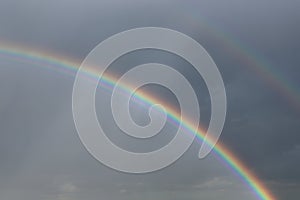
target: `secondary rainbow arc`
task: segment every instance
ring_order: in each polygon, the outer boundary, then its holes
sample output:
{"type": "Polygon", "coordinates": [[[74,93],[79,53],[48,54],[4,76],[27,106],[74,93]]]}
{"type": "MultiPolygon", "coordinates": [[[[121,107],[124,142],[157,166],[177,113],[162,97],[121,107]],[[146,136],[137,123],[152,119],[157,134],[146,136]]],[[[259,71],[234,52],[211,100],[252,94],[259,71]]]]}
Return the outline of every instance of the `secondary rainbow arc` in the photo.
{"type": "Polygon", "coordinates": [[[292,106],[298,110],[300,110],[300,94],[299,87],[290,80],[285,76],[281,74],[269,60],[265,59],[261,56],[255,51],[238,40],[237,37],[233,37],[229,32],[225,31],[218,26],[212,23],[208,23],[210,20],[203,16],[195,21],[194,17],[190,17],[186,20],[193,22],[195,26],[196,26],[202,30],[207,31],[207,34],[212,35],[217,42],[221,45],[225,47],[230,50],[234,57],[246,64],[248,68],[264,81],[264,82],[278,93],[292,106]]]}

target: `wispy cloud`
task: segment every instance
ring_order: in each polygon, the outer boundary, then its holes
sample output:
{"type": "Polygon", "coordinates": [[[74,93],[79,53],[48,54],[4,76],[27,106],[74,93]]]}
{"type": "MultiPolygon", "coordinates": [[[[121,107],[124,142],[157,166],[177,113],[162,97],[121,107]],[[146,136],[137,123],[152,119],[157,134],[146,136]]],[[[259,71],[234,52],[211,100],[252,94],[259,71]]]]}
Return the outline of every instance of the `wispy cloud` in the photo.
{"type": "Polygon", "coordinates": [[[197,189],[217,189],[229,187],[229,186],[232,187],[234,183],[225,177],[215,177],[202,183],[196,184],[193,187],[197,189]]]}

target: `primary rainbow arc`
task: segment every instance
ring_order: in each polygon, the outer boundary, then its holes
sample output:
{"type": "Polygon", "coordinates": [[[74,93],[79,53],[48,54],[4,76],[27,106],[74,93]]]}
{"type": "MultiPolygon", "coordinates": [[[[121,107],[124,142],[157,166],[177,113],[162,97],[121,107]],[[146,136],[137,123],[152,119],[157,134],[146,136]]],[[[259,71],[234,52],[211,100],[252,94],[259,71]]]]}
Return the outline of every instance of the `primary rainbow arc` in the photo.
{"type": "MultiPolygon", "coordinates": [[[[81,63],[73,59],[68,59],[68,58],[47,53],[43,53],[39,51],[35,51],[28,48],[23,48],[19,46],[7,45],[0,45],[0,55],[10,56],[9,57],[27,62],[33,62],[39,64],[44,64],[50,69],[73,75],[75,75],[81,63]]],[[[222,160],[226,162],[229,167],[245,182],[254,193],[258,199],[265,200],[274,200],[276,199],[267,188],[229,149],[220,142],[218,142],[215,146],[213,150],[222,160]]],[[[198,139],[203,140],[205,133],[200,129],[193,131],[197,129],[190,124],[193,124],[186,119],[180,119],[180,115],[173,109],[163,102],[158,102],[165,106],[168,116],[174,121],[178,123],[181,121],[182,125],[192,134],[196,135],[198,139]]],[[[135,97],[144,102],[151,104],[158,103],[153,97],[146,93],[136,93],[135,97]]],[[[113,86],[115,85],[117,81],[113,74],[104,75],[101,80],[107,84],[113,86]]],[[[97,79],[95,69],[90,68],[90,69],[85,71],[87,76],[93,79],[97,79]]],[[[130,86],[122,85],[123,89],[130,91],[130,86]]]]}

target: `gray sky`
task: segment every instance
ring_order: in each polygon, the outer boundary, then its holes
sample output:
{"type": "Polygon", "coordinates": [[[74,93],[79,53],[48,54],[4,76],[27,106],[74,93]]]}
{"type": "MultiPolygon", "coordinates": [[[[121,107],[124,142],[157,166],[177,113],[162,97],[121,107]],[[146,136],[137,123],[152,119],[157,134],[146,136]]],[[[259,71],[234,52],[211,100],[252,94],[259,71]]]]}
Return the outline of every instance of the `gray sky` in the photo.
{"type": "MultiPolygon", "coordinates": [[[[299,103],[300,45],[299,40],[300,2],[295,0],[281,1],[241,1],[235,0],[225,1],[123,1],[119,0],[107,1],[44,1],[30,0],[26,1],[0,0],[0,42],[10,43],[45,51],[50,51],[63,56],[82,60],[97,44],[113,34],[135,27],[156,26],[174,29],[189,35],[205,47],[216,63],[224,79],[228,101],[228,109],[226,122],[220,141],[230,147],[234,152],[271,190],[278,199],[297,200],[300,194],[300,138],[299,134],[300,104],[293,104],[261,73],[256,72],[253,62],[248,62],[242,55],[255,55],[256,62],[269,63],[269,74],[275,74],[282,85],[288,83],[293,87],[292,94],[299,103]],[[239,47],[234,49],[233,43],[239,47]]],[[[0,54],[0,198],[7,200],[85,200],[106,199],[110,200],[167,199],[178,200],[183,199],[228,200],[239,199],[252,200],[256,198],[244,183],[212,154],[204,160],[198,160],[197,155],[200,145],[196,141],[192,146],[178,161],[169,167],[160,171],[144,175],[133,175],[117,172],[104,166],[93,158],[85,149],[78,137],[73,120],[71,104],[72,91],[75,75],[54,72],[38,64],[23,62],[0,54]]],[[[112,64],[109,70],[121,74],[135,65],[154,61],[172,66],[188,77],[197,92],[201,109],[201,123],[207,127],[210,115],[210,103],[207,90],[203,81],[184,60],[165,52],[149,50],[131,53],[122,57],[112,64]]],[[[96,96],[97,116],[112,133],[109,137],[116,143],[124,148],[134,146],[141,151],[153,150],[163,145],[171,139],[164,134],[147,142],[129,141],[116,126],[113,122],[111,114],[100,115],[109,112],[109,100],[111,92],[104,91],[100,88],[96,96]]],[[[148,122],[147,109],[132,104],[132,117],[141,124],[148,122]]],[[[168,90],[154,86],[145,89],[155,92],[176,106],[177,102],[168,90]]],[[[162,133],[175,134],[175,127],[167,123],[162,133]]]]}

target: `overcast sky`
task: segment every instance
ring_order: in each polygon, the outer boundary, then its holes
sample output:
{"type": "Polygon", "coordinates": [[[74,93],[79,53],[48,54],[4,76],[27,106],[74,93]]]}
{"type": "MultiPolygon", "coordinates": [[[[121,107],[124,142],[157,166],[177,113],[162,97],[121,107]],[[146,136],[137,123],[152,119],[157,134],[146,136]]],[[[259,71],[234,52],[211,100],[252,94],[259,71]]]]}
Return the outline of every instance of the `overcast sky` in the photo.
{"type": "MultiPolygon", "coordinates": [[[[180,1],[170,0],[148,1],[141,0],[131,1],[112,0],[108,1],[84,1],[70,0],[50,1],[30,0],[26,1],[0,0],[0,43],[12,44],[46,52],[53,52],[57,55],[82,61],[95,46],[108,37],[119,32],[136,27],[155,26],[169,28],[185,33],[204,46],[216,63],[223,77],[227,93],[228,107],[226,122],[220,141],[229,147],[271,190],[278,199],[298,200],[300,195],[300,100],[299,96],[300,54],[300,2],[296,0],[281,1],[277,0],[262,0],[246,1],[242,0],[218,1],[213,0],[195,1],[180,1]],[[255,63],[268,68],[267,74],[257,69],[255,63]],[[284,92],[278,86],[290,88],[284,92]],[[254,58],[250,62],[247,56],[254,58]]],[[[22,61],[0,54],[0,198],[6,200],[94,200],[98,199],[113,200],[137,200],[141,199],[176,200],[186,199],[191,200],[201,199],[208,200],[255,200],[255,196],[243,182],[212,154],[202,161],[197,159],[200,144],[196,142],[179,160],[169,167],[157,172],[144,175],[126,174],[110,169],[94,159],[85,149],[78,137],[72,117],[72,89],[76,73],[59,73],[37,63],[22,61]]],[[[173,67],[189,78],[200,100],[201,114],[201,124],[207,127],[210,115],[210,102],[205,84],[199,75],[195,74],[190,65],[185,61],[172,54],[154,50],[145,50],[131,53],[120,58],[110,66],[110,70],[119,75],[136,65],[151,62],[163,63],[173,67]]],[[[95,96],[98,118],[113,135],[108,136],[120,146],[130,149],[133,145],[141,151],[153,150],[167,143],[171,139],[164,134],[158,135],[156,139],[135,144],[136,141],[129,141],[115,125],[109,110],[111,92],[100,88],[95,96]]],[[[150,85],[141,89],[158,94],[170,102],[176,107],[178,103],[171,92],[165,88],[150,85]]],[[[147,109],[131,103],[132,116],[139,124],[148,123],[147,109]]],[[[176,127],[168,122],[161,133],[175,134],[176,127]]]]}

